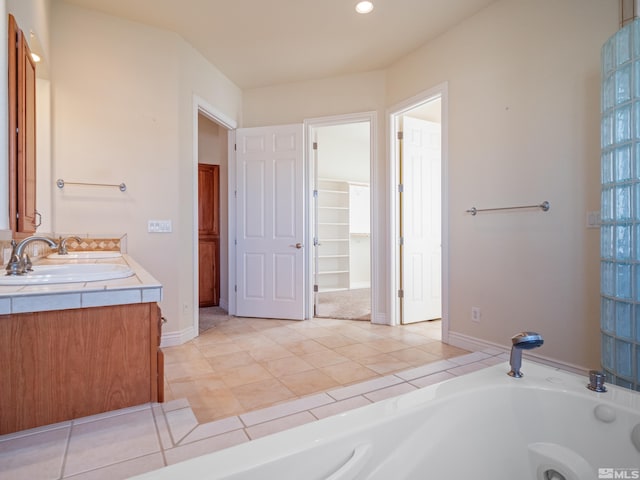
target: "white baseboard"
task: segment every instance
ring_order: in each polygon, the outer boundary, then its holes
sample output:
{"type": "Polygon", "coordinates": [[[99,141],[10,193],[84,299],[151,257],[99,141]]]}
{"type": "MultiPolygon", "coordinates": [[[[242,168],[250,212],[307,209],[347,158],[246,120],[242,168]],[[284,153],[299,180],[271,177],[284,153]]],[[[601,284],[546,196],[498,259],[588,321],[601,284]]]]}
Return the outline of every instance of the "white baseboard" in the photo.
{"type": "MultiPolygon", "coordinates": [[[[448,344],[471,351],[496,350],[506,353],[510,353],[510,347],[509,347],[473,337],[468,336],[460,333],[449,331],[448,338],[448,344]]],[[[529,351],[525,351],[522,356],[530,358],[534,361],[544,364],[548,366],[572,372],[581,375],[588,375],[589,368],[583,367],[554,359],[529,351]]]]}
{"type": "Polygon", "coordinates": [[[229,310],[229,303],[227,299],[224,299],[220,298],[219,301],[219,307],[226,311],[227,313],[229,310]]]}
{"type": "Polygon", "coordinates": [[[372,316],[371,323],[375,324],[384,325],[388,325],[389,323],[387,318],[385,314],[381,313],[378,313],[374,315],[376,316],[372,316]]]}
{"type": "Polygon", "coordinates": [[[194,338],[195,338],[194,328],[192,326],[188,328],[181,331],[163,333],[161,337],[161,347],[169,347],[181,345],[194,338]]]}

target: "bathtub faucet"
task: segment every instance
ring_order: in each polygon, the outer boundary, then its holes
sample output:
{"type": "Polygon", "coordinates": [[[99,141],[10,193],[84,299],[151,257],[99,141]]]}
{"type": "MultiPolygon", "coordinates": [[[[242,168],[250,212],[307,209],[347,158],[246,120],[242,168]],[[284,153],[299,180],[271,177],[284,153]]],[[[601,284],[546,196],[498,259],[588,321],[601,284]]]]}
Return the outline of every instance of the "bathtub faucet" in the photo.
{"type": "Polygon", "coordinates": [[[540,334],[533,332],[522,332],[512,337],[512,345],[510,359],[510,365],[511,369],[507,374],[515,378],[519,378],[523,376],[520,370],[522,361],[522,350],[527,350],[539,347],[543,345],[544,341],[540,334]]]}
{"type": "Polygon", "coordinates": [[[6,267],[6,275],[22,275],[31,270],[31,261],[25,250],[26,246],[31,243],[37,241],[45,242],[52,248],[58,247],[56,241],[46,236],[32,236],[24,239],[18,244],[14,241],[12,241],[12,248],[11,258],[6,267]]]}

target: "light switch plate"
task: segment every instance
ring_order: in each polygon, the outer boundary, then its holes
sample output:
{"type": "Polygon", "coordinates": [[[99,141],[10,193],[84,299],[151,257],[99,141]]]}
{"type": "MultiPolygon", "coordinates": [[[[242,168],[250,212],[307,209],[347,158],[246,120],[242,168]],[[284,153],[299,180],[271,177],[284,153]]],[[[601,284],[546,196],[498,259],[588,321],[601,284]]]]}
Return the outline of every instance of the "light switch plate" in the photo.
{"type": "Polygon", "coordinates": [[[148,233],[172,233],[172,224],[171,220],[148,220],[148,233]]]}

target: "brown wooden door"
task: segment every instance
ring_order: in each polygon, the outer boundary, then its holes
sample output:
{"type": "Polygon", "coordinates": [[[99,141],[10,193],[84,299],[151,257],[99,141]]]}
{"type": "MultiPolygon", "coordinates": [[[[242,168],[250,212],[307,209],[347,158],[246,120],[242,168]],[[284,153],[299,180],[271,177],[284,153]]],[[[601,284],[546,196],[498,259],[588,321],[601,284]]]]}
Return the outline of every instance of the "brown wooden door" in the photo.
{"type": "Polygon", "coordinates": [[[219,286],[220,282],[219,259],[220,254],[219,239],[220,230],[219,211],[219,165],[198,164],[198,183],[199,253],[199,307],[215,306],[219,305],[219,286]]]}

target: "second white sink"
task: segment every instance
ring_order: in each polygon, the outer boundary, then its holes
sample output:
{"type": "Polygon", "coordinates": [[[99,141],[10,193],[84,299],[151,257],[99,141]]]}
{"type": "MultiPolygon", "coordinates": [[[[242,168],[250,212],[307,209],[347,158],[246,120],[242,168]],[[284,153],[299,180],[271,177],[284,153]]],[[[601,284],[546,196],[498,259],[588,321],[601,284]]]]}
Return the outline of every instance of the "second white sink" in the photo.
{"type": "Polygon", "coordinates": [[[0,285],[30,285],[49,284],[74,283],[120,279],[134,275],[133,270],[127,265],[106,263],[94,264],[84,264],[71,263],[67,264],[47,265],[33,265],[33,271],[22,275],[6,275],[0,276],[0,285]]]}

